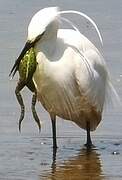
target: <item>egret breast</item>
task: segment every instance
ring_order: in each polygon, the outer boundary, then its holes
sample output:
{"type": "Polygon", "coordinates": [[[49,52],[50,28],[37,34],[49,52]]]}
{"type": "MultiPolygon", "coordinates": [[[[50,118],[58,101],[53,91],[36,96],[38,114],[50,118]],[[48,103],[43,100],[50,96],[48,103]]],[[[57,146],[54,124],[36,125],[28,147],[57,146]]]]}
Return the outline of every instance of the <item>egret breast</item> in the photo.
{"type": "MultiPolygon", "coordinates": [[[[62,72],[58,74],[57,72],[54,72],[54,64],[52,68],[51,65],[48,69],[47,67],[48,65],[45,66],[43,63],[38,65],[34,76],[34,80],[37,88],[38,94],[38,98],[41,103],[47,111],[51,114],[53,113],[53,114],[58,116],[64,119],[73,121],[74,122],[80,127],[84,129],[86,129],[86,121],[90,121],[91,126],[91,130],[95,130],[101,119],[101,113],[97,112],[96,108],[91,105],[88,101],[87,97],[86,97],[80,93],[78,86],[73,76],[73,74],[68,72],[68,67],[67,65],[67,70],[66,72],[62,72]],[[55,76],[55,73],[56,73],[58,77],[55,76]]],[[[58,71],[58,65],[57,67],[55,71],[58,71]]],[[[61,69],[61,64],[60,67],[61,69]]]]}

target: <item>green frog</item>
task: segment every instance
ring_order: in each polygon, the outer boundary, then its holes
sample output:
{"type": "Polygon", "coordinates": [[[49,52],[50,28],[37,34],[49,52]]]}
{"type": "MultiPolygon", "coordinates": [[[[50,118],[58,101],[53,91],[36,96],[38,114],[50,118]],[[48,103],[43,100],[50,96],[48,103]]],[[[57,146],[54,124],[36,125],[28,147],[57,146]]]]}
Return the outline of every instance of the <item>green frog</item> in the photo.
{"type": "Polygon", "coordinates": [[[34,84],[33,79],[33,75],[35,71],[37,66],[36,55],[33,47],[29,49],[21,60],[18,68],[19,74],[19,80],[15,90],[15,93],[18,101],[21,107],[21,113],[19,121],[19,131],[21,131],[21,122],[23,121],[25,113],[25,108],[23,100],[21,95],[20,92],[26,85],[32,93],[33,92],[32,100],[32,104],[31,109],[32,107],[32,112],[34,119],[36,122],[39,128],[39,132],[41,128],[41,126],[40,121],[36,112],[35,105],[36,105],[37,95],[37,91],[34,84]]]}

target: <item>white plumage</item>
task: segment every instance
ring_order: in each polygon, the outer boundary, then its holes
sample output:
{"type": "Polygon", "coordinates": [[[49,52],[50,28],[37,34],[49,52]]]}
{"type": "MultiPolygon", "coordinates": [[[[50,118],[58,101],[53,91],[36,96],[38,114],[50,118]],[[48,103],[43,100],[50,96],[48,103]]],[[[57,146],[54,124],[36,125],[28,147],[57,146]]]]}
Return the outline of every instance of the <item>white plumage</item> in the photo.
{"type": "MultiPolygon", "coordinates": [[[[36,44],[35,48],[37,56],[38,67],[34,76],[34,80],[38,91],[38,97],[40,101],[44,106],[47,111],[51,114],[53,114],[65,119],[67,119],[75,122],[82,128],[86,129],[86,121],[89,120],[90,122],[91,130],[95,130],[101,118],[101,113],[103,108],[108,80],[108,76],[105,64],[103,58],[100,54],[96,48],[87,38],[76,31],[71,29],[59,29],[58,26],[59,20],[58,18],[59,14],[55,12],[58,9],[54,8],[46,8],[39,12],[33,17],[31,22],[29,26],[29,30],[32,30],[32,34],[34,33],[34,28],[37,32],[37,29],[44,29],[45,33],[40,41],[36,44]],[[40,22],[38,25],[40,28],[34,25],[35,19],[40,22]],[[46,12],[54,15],[46,19],[46,12]],[[33,29],[30,29],[33,22],[33,29]],[[40,15],[42,15],[42,20],[40,16],[40,15]],[[44,19],[44,14],[45,16],[45,22],[44,19]],[[48,12],[51,10],[51,13],[48,12]]],[[[29,33],[29,38],[31,37],[29,33]]]]}
{"type": "Polygon", "coordinates": [[[38,94],[38,98],[44,107],[49,113],[51,117],[53,125],[53,144],[56,148],[56,134],[54,124],[56,116],[58,116],[64,119],[73,121],[80,127],[87,130],[87,143],[88,147],[91,146],[90,131],[95,130],[101,120],[103,108],[108,89],[109,89],[109,94],[112,89],[112,86],[109,77],[105,62],[102,56],[96,47],[83,35],[78,30],[73,23],[68,20],[66,21],[70,23],[74,29],[59,29],[59,25],[61,20],[66,20],[60,16],[64,13],[76,13],[82,15],[93,24],[98,33],[101,41],[101,37],[98,29],[95,23],[87,16],[82,13],[74,11],[59,11],[59,9],[55,7],[49,7],[41,10],[34,15],[29,25],[28,30],[28,42],[33,43],[38,36],[42,35],[39,39],[34,45],[37,60],[38,64],[36,71],[33,78],[37,89],[38,94]]]}
{"type": "Polygon", "coordinates": [[[106,69],[101,61],[101,57],[98,52],[96,48],[92,45],[90,41],[85,38],[84,36],[80,36],[76,31],[68,29],[62,29],[58,31],[56,41],[54,40],[50,42],[51,48],[48,53],[49,43],[46,47],[45,41],[39,41],[35,48],[37,53],[37,58],[38,66],[35,74],[34,75],[34,80],[37,88],[38,94],[39,99],[49,113],[57,115],[62,118],[74,121],[81,127],[85,129],[86,125],[85,121],[89,119],[91,126],[91,130],[95,129],[99,122],[104,102],[107,80],[107,73],[106,69]],[[83,58],[77,49],[83,52],[87,59],[89,67],[85,64],[83,58]],[[95,117],[93,116],[95,112],[95,117]]]}

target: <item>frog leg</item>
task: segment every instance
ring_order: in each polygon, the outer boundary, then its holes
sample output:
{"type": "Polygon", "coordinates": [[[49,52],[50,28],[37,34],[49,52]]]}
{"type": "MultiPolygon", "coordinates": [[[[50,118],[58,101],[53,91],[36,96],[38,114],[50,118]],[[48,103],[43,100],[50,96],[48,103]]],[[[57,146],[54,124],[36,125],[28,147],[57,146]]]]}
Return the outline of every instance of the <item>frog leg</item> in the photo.
{"type": "Polygon", "coordinates": [[[36,121],[37,125],[38,125],[39,131],[40,133],[41,127],[40,120],[39,120],[35,107],[37,99],[37,91],[34,84],[33,80],[32,80],[30,81],[25,85],[30,89],[28,90],[31,90],[33,92],[32,101],[31,107],[33,116],[35,121],[36,121]]]}
{"type": "Polygon", "coordinates": [[[20,105],[21,109],[21,113],[19,121],[19,130],[21,133],[21,123],[24,118],[25,112],[25,108],[24,103],[22,97],[20,93],[20,91],[24,88],[25,84],[23,81],[19,80],[19,81],[16,87],[15,91],[16,97],[20,105]]]}

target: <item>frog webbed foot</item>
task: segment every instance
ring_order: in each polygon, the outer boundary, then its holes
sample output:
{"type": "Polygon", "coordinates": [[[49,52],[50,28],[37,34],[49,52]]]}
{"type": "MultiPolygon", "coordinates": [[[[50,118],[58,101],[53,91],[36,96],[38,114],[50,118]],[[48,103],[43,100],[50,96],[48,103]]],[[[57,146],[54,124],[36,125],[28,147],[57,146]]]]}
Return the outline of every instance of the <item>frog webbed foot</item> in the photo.
{"type": "Polygon", "coordinates": [[[21,124],[24,118],[25,112],[25,108],[23,100],[21,95],[20,92],[23,88],[25,85],[23,82],[19,81],[15,90],[16,97],[19,103],[21,108],[21,112],[19,120],[19,130],[21,133],[21,124]]]}

